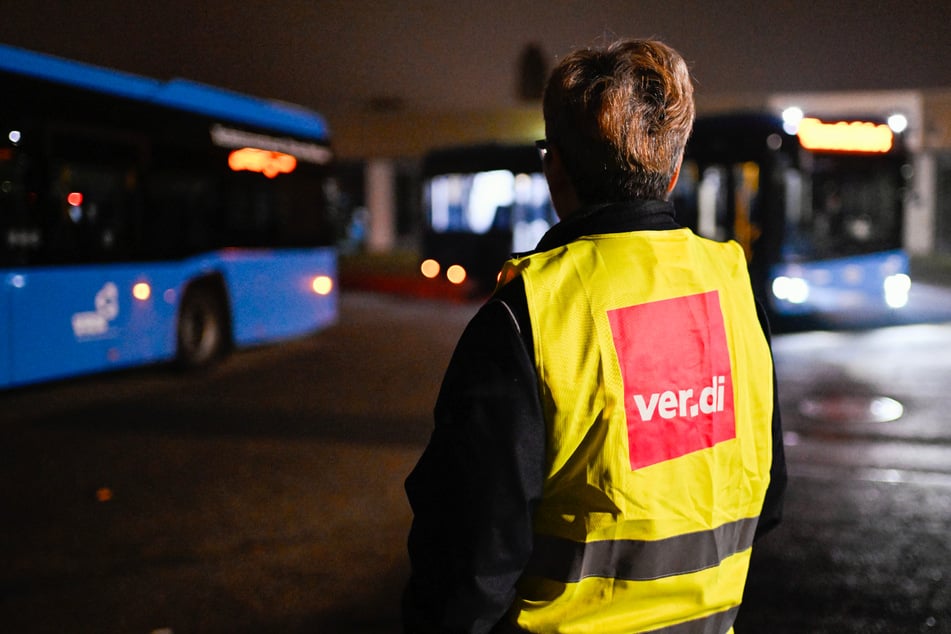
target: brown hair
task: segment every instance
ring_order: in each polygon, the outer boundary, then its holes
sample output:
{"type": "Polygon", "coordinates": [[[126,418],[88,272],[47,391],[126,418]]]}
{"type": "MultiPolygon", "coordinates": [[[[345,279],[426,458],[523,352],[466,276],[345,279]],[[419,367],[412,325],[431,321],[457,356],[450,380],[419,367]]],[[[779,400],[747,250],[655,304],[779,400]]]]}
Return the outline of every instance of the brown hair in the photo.
{"type": "Polygon", "coordinates": [[[619,40],[602,49],[580,49],[566,56],[553,71],[546,86],[543,103],[547,139],[559,152],[579,199],[586,204],[627,200],[637,198],[664,199],[692,129],[695,111],[691,79],[685,60],[673,49],[657,40],[619,40]]]}

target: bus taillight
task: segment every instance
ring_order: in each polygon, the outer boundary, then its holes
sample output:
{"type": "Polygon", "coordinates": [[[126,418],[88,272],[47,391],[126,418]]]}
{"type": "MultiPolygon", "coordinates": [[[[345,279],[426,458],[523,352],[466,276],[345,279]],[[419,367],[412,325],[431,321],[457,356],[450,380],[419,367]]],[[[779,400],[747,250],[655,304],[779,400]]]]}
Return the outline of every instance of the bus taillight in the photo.
{"type": "Polygon", "coordinates": [[[437,261],[433,259],[425,259],[420,266],[420,270],[423,276],[429,279],[435,279],[439,275],[441,267],[437,261]]]}
{"type": "Polygon", "coordinates": [[[330,294],[334,286],[332,278],[329,276],[323,275],[319,275],[313,278],[311,286],[314,292],[319,295],[326,295],[330,294]]]}
{"type": "Polygon", "coordinates": [[[447,279],[452,283],[457,285],[463,283],[467,276],[465,268],[458,264],[454,264],[447,269],[446,274],[447,279]]]}

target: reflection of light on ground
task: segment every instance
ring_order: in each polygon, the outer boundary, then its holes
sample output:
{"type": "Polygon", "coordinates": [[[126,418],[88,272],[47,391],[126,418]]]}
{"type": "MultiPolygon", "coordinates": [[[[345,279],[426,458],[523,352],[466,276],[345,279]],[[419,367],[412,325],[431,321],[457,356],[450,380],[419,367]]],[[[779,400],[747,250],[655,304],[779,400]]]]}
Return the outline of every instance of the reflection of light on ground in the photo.
{"type": "Polygon", "coordinates": [[[827,422],[840,423],[882,423],[897,420],[903,415],[904,409],[901,403],[891,398],[880,396],[841,395],[824,395],[804,398],[799,404],[799,412],[807,417],[827,422]]]}
{"type": "Polygon", "coordinates": [[[794,477],[807,478],[837,482],[844,480],[854,480],[892,484],[911,484],[934,487],[951,487],[951,475],[938,471],[925,471],[913,469],[887,469],[859,467],[830,464],[814,464],[806,462],[799,462],[789,465],[789,473],[794,477]]]}

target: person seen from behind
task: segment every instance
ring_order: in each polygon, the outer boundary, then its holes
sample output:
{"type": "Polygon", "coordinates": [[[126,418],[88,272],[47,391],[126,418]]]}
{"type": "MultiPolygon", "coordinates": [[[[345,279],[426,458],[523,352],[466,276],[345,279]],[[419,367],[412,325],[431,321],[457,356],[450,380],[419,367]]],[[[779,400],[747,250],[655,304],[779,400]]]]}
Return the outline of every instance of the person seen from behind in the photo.
{"type": "Polygon", "coordinates": [[[709,241],[678,225],[669,196],[676,183],[695,112],[691,79],[683,57],[661,41],[629,39],[569,53],[552,72],[542,100],[547,139],[539,143],[552,200],[560,219],[529,254],[513,257],[503,268],[498,289],[467,325],[448,366],[434,410],[435,423],[430,441],[405,485],[414,516],[408,544],[412,572],[403,599],[404,628],[407,633],[731,633],[743,595],[754,540],[779,523],[786,477],[774,372],[765,315],[754,299],[743,251],[737,243],[709,241]]]}

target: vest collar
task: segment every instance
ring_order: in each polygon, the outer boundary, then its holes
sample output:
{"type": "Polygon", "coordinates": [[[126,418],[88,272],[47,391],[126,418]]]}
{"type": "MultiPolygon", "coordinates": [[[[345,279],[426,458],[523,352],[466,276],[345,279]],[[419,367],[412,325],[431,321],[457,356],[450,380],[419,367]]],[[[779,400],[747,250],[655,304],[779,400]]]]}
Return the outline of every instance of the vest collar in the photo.
{"type": "Polygon", "coordinates": [[[681,228],[675,219],[675,211],[672,203],[668,201],[650,200],[634,200],[625,202],[609,203],[583,208],[551,227],[541,239],[534,251],[539,252],[565,245],[583,236],[608,233],[618,233],[645,230],[665,230],[681,228]]]}

